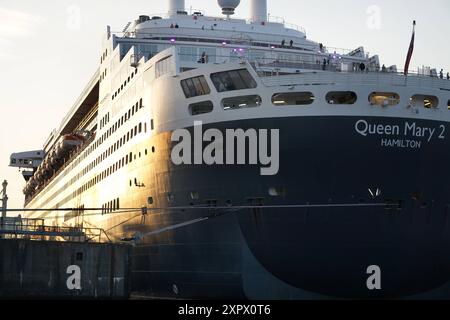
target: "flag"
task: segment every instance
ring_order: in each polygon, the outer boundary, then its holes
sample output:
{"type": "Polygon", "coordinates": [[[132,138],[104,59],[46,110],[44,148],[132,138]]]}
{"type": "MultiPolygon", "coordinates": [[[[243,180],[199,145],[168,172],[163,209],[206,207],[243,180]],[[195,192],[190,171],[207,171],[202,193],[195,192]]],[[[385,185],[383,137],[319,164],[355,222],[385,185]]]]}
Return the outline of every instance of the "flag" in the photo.
{"type": "Polygon", "coordinates": [[[404,70],[404,75],[407,77],[410,64],[414,49],[415,37],[415,31],[416,21],[414,21],[413,24],[413,32],[409,49],[405,65],[404,70]]]}

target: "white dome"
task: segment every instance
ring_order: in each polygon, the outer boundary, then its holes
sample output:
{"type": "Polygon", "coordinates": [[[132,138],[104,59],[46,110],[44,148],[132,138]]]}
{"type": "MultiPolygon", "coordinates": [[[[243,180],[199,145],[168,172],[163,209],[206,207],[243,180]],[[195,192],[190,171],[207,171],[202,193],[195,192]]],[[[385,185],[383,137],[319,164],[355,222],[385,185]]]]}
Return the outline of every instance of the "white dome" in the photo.
{"type": "Polygon", "coordinates": [[[235,9],[239,6],[240,2],[240,0],[218,0],[218,3],[219,5],[222,9],[223,14],[227,15],[231,15],[234,14],[235,9]]]}

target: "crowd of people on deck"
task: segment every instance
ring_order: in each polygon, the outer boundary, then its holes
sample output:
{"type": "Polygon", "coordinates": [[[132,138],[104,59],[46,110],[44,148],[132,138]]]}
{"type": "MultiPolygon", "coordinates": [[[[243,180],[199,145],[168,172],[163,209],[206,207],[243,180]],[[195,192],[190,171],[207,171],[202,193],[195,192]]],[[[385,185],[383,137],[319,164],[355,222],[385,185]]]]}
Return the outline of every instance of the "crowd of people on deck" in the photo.
{"type": "MultiPolygon", "coordinates": [[[[363,72],[368,71],[367,65],[362,62],[354,65],[354,71],[358,71],[363,72]]],[[[321,64],[324,71],[330,64],[330,59],[323,58],[322,64],[320,60],[316,60],[316,64],[321,64]]],[[[294,41],[292,40],[289,41],[289,46],[286,46],[286,41],[284,38],[281,43],[281,48],[294,48],[294,41]]],[[[208,56],[204,51],[197,63],[208,63],[208,56]]],[[[444,76],[444,72],[442,68],[439,74],[439,78],[442,79],[447,78],[445,79],[450,80],[450,72],[447,72],[446,76],[444,76]]],[[[385,73],[391,71],[386,67],[384,63],[381,68],[381,72],[385,73]]],[[[177,23],[169,25],[172,30],[173,28],[178,29],[179,25],[177,23]]],[[[324,47],[322,43],[319,44],[320,52],[324,52],[324,47]]],[[[375,71],[379,71],[380,69],[379,64],[375,71]]],[[[215,30],[212,26],[210,30],[215,30]]],[[[202,29],[205,30],[205,26],[203,26],[202,29]]],[[[433,75],[430,76],[433,77],[433,75]]]]}

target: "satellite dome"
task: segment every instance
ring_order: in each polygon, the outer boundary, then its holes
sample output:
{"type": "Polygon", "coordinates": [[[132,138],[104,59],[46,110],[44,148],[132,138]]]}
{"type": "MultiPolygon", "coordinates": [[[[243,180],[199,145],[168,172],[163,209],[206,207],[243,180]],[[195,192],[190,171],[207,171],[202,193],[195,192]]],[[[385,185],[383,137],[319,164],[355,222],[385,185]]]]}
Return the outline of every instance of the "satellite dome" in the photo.
{"type": "Polygon", "coordinates": [[[218,3],[219,5],[222,9],[222,13],[228,16],[231,15],[233,15],[235,10],[239,5],[240,4],[240,0],[218,0],[218,3]]]}

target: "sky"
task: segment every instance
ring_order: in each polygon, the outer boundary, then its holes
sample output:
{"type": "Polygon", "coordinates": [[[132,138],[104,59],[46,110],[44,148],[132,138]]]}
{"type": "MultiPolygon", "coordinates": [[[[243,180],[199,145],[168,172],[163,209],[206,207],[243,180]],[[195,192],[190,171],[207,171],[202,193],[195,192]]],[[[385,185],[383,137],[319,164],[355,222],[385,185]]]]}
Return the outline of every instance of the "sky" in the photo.
{"type": "MultiPolygon", "coordinates": [[[[10,153],[41,149],[50,132],[58,126],[98,66],[101,49],[101,38],[109,24],[113,31],[122,31],[126,24],[141,15],[160,15],[168,11],[168,0],[133,0],[123,1],[101,0],[0,0],[0,182],[8,179],[8,208],[22,208],[24,180],[17,169],[8,167],[10,153]]],[[[411,38],[412,20],[417,21],[415,50],[410,69],[425,66],[450,71],[450,0],[339,0],[297,0],[268,0],[268,11],[272,17],[283,17],[287,22],[304,27],[309,38],[330,47],[352,49],[362,46],[371,54],[379,54],[382,64],[399,66],[402,70],[411,38]]],[[[201,9],[207,15],[220,16],[220,10],[215,0],[186,0],[186,9],[201,9]]],[[[248,18],[249,0],[242,0],[235,17],[248,18]]]]}

